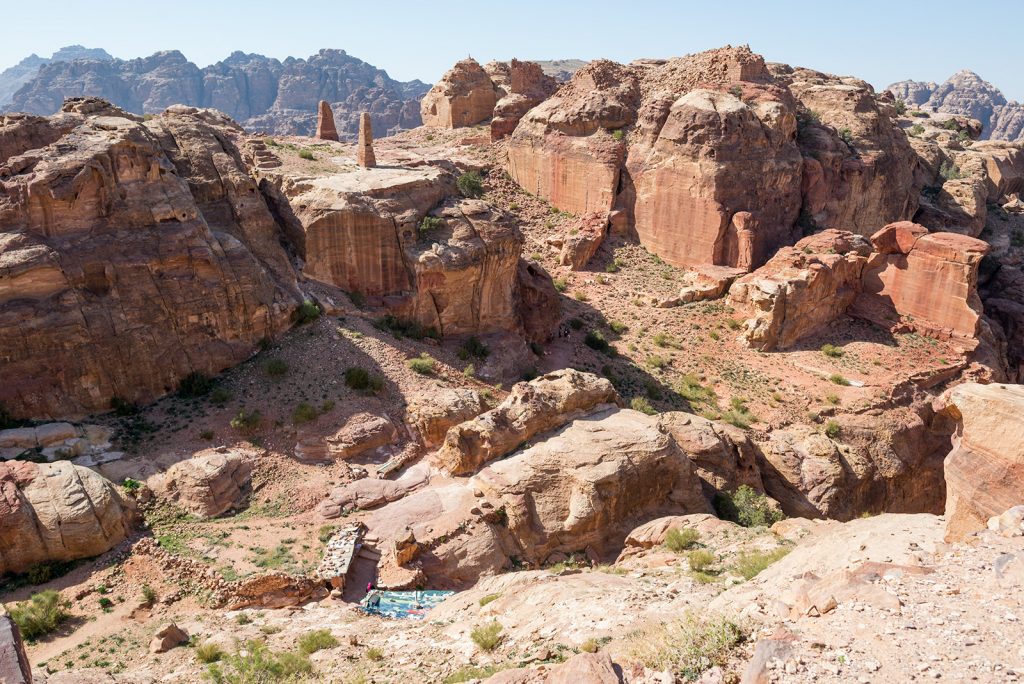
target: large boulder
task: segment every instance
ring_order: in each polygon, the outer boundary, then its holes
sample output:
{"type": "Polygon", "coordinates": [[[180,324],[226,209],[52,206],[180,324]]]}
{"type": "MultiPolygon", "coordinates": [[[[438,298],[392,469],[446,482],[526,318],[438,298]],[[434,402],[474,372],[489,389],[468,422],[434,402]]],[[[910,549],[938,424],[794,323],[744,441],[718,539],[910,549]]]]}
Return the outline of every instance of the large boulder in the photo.
{"type": "Polygon", "coordinates": [[[704,491],[710,500],[717,491],[734,491],[744,484],[759,492],[763,489],[758,463],[758,449],[742,429],[721,421],[714,421],[689,413],[674,411],[659,414],[659,425],[661,429],[671,435],[682,450],[694,464],[697,473],[704,485],[704,491]]]}
{"type": "Polygon", "coordinates": [[[484,412],[487,408],[480,394],[474,390],[465,388],[437,388],[428,393],[417,394],[409,398],[406,413],[406,422],[426,449],[433,449],[442,444],[449,429],[484,412]]]}
{"type": "Polygon", "coordinates": [[[898,223],[887,226],[872,236],[876,251],[869,259],[864,269],[862,291],[855,302],[854,313],[873,322],[891,326],[897,323],[901,317],[909,317],[917,329],[942,336],[971,340],[977,339],[983,307],[977,292],[978,271],[981,260],[989,250],[988,244],[975,238],[951,233],[920,234],[907,231],[907,239],[896,239],[891,236],[907,225],[898,223]]]}
{"type": "Polygon", "coordinates": [[[480,576],[494,574],[514,563],[541,564],[572,553],[584,553],[595,559],[617,552],[630,528],[653,514],[707,513],[710,509],[693,465],[671,436],[660,429],[657,418],[626,409],[607,407],[578,418],[545,440],[488,465],[470,480],[422,489],[377,510],[365,519],[371,535],[388,544],[400,545],[409,552],[390,557],[381,572],[392,577],[399,574],[393,564],[403,565],[408,577],[437,586],[462,586],[475,582],[480,576]]]}
{"type": "Polygon", "coordinates": [[[72,416],[108,409],[114,396],[127,401],[148,401],[172,389],[190,372],[213,374],[248,357],[259,340],[285,330],[300,296],[272,214],[242,163],[235,140],[243,131],[222,114],[177,107],[144,123],[99,101],[69,103],[69,110],[49,119],[7,117],[0,121],[0,139],[7,139],[0,162],[0,344],[5,350],[5,376],[11,380],[0,385],[0,402],[18,417],[72,416]],[[43,144],[32,150],[24,146],[35,141],[43,144]]]}
{"type": "Polygon", "coordinates": [[[842,315],[855,300],[861,289],[862,272],[871,248],[864,238],[850,233],[828,230],[799,241],[795,246],[783,248],[765,265],[753,272],[736,280],[729,289],[729,305],[748,317],[741,337],[750,347],[766,351],[790,347],[802,338],[820,329],[842,315]]]}
{"type": "Polygon", "coordinates": [[[94,471],[74,465],[67,461],[39,464],[21,461],[0,462],[0,536],[5,542],[0,548],[0,573],[25,571],[35,564],[52,561],[66,561],[96,556],[108,550],[126,538],[130,527],[130,509],[113,484],[94,471]]]}
{"type": "Polygon", "coordinates": [[[1011,508],[1024,502],[1024,386],[999,384],[983,385],[969,383],[954,387],[942,401],[944,413],[958,421],[958,428],[953,440],[954,448],[945,459],[946,505],[946,536],[948,541],[959,540],[974,532],[985,529],[989,518],[1001,515],[1011,508]]]}
{"type": "Polygon", "coordinates": [[[495,408],[450,429],[442,445],[434,456],[435,463],[447,471],[456,475],[473,473],[486,463],[509,453],[537,434],[554,429],[603,405],[618,403],[618,397],[611,383],[606,379],[571,369],[564,369],[515,385],[507,398],[495,408]]]}
{"type": "Polygon", "coordinates": [[[500,139],[511,134],[524,114],[552,94],[557,89],[558,83],[553,77],[547,75],[537,63],[519,60],[514,58],[509,62],[491,62],[484,67],[495,85],[499,99],[495,105],[491,125],[491,141],[500,139]]]}
{"type": "Polygon", "coordinates": [[[421,102],[421,114],[424,125],[437,128],[456,128],[472,126],[491,118],[497,101],[497,91],[489,75],[477,61],[471,58],[467,58],[456,63],[424,97],[421,102]]]}
{"type": "Polygon", "coordinates": [[[218,448],[197,453],[191,458],[180,461],[172,466],[166,473],[151,478],[150,485],[157,494],[168,501],[175,503],[186,511],[205,518],[215,517],[242,505],[251,491],[252,462],[241,454],[218,448]]]}

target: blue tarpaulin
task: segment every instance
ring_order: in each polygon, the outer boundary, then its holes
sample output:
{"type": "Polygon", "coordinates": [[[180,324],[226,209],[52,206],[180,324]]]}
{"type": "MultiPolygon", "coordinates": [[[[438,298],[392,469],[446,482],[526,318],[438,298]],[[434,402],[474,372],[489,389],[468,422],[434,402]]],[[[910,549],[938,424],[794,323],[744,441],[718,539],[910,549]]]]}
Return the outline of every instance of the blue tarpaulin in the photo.
{"type": "Polygon", "coordinates": [[[423,620],[427,612],[446,598],[456,592],[450,591],[431,590],[417,591],[391,591],[373,590],[360,602],[364,611],[371,614],[400,619],[412,619],[423,620]]]}

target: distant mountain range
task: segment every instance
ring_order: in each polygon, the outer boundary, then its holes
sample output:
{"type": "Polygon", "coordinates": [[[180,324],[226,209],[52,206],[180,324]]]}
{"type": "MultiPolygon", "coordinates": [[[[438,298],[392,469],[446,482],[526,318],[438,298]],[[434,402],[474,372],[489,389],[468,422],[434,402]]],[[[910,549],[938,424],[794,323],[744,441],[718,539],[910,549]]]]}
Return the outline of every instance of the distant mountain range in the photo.
{"type": "Polygon", "coordinates": [[[376,135],[420,125],[419,101],[430,86],[418,80],[403,82],[391,79],[386,72],[338,50],[325,49],[307,59],[288,58],[283,61],[261,55],[236,52],[224,60],[201,69],[178,51],[158,52],[148,57],[129,60],[114,59],[103,50],[88,50],[78,45],[60,50],[48,59],[33,55],[0,74],[0,111],[17,111],[48,115],[57,111],[65,98],[85,95],[103,97],[126,110],[139,114],[156,114],[173,104],[215,108],[231,116],[249,131],[279,134],[311,135],[315,128],[318,101],[326,100],[332,104],[339,133],[355,138],[359,112],[370,111],[376,135]]]}
{"type": "Polygon", "coordinates": [[[78,45],[63,47],[48,58],[40,57],[35,54],[30,55],[14,66],[0,72],[0,111],[7,109],[12,101],[16,91],[33,79],[37,74],[41,66],[54,62],[63,62],[81,59],[101,61],[114,59],[104,49],[91,49],[78,45]]]}
{"type": "Polygon", "coordinates": [[[891,84],[887,89],[897,98],[914,107],[975,118],[983,123],[982,138],[1024,142],[1024,104],[1007,100],[1000,90],[970,70],[961,70],[940,85],[933,82],[906,80],[891,84]]]}

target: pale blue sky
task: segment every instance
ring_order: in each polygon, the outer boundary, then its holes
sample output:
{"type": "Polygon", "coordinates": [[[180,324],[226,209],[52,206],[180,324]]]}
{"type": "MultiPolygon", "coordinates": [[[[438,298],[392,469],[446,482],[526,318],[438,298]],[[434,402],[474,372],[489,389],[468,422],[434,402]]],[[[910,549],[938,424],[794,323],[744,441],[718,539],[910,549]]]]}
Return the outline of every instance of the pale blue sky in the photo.
{"type": "Polygon", "coordinates": [[[902,78],[941,81],[961,68],[970,68],[1003,90],[1009,99],[1024,100],[1024,60],[1019,53],[1022,35],[1018,2],[928,0],[919,2],[863,0],[838,4],[792,0],[674,2],[649,0],[590,1],[484,0],[455,2],[384,0],[354,2],[330,0],[224,2],[188,0],[161,3],[115,0],[26,2],[10,0],[0,14],[0,71],[33,52],[46,56],[68,43],[104,48],[116,57],[130,58],[176,48],[202,67],[238,50],[278,57],[309,55],[324,47],[338,48],[388,71],[393,78],[434,81],[456,60],[470,54],[482,62],[492,59],[610,58],[618,61],[679,55],[728,44],[748,44],[768,59],[866,79],[879,88],[902,78]]]}

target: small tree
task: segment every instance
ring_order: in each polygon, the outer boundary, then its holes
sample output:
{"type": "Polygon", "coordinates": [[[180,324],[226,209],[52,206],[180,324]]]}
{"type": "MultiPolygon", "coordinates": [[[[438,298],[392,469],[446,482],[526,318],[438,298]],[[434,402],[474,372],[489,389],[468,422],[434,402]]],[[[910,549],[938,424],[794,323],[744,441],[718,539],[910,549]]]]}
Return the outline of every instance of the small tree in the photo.
{"type": "Polygon", "coordinates": [[[478,198],[484,194],[483,185],[481,177],[475,171],[470,171],[463,174],[458,178],[456,183],[458,191],[465,197],[470,198],[478,198]]]}

